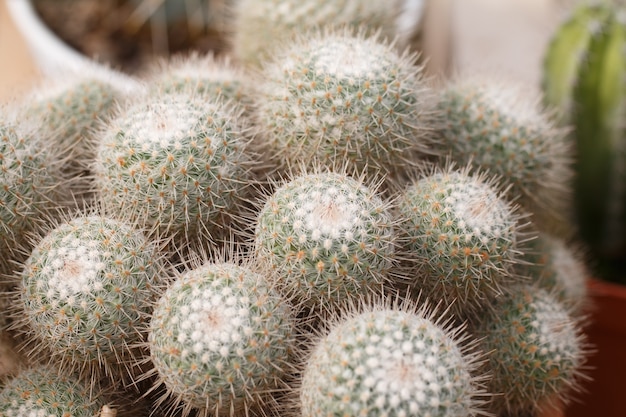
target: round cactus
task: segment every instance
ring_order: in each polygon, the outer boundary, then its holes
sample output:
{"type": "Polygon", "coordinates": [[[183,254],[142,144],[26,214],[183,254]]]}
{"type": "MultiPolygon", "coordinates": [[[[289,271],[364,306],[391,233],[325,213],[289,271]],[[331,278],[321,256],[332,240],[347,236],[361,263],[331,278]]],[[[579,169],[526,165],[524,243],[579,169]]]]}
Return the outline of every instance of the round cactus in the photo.
{"type": "Polygon", "coordinates": [[[131,347],[143,339],[147,329],[146,322],[154,301],[157,285],[166,278],[162,258],[156,245],[127,223],[95,214],[80,216],[60,224],[41,239],[24,265],[19,307],[16,302],[16,327],[27,336],[33,347],[31,357],[49,351],[52,358],[68,369],[85,371],[94,375],[105,373],[112,379],[132,377],[129,373],[138,351],[131,347]]]}
{"type": "Polygon", "coordinates": [[[97,153],[94,167],[96,187],[105,206],[115,213],[132,213],[133,217],[167,236],[178,235],[191,241],[199,237],[214,239],[235,216],[242,204],[245,192],[252,180],[248,174],[251,163],[250,155],[246,151],[245,129],[237,122],[238,113],[220,101],[210,101],[182,94],[165,94],[158,96],[142,97],[111,123],[104,134],[97,153]]]}
{"type": "Polygon", "coordinates": [[[234,14],[234,22],[235,30],[232,42],[235,56],[246,65],[259,66],[273,53],[271,46],[283,43],[296,36],[323,26],[340,27],[350,25],[354,28],[367,28],[372,32],[380,31],[385,38],[392,39],[398,37],[403,48],[411,37],[420,29],[423,1],[404,0],[324,0],[244,0],[236,3],[234,14]]]}
{"type": "Polygon", "coordinates": [[[203,94],[212,98],[222,97],[235,103],[243,103],[246,95],[243,70],[236,65],[227,57],[218,58],[211,54],[200,55],[193,52],[190,56],[174,57],[161,62],[153,69],[149,79],[153,89],[159,92],[168,93],[179,93],[192,92],[196,94],[203,94]]]}
{"type": "Polygon", "coordinates": [[[567,245],[562,239],[543,233],[539,233],[536,239],[532,240],[523,255],[522,262],[516,264],[516,270],[518,274],[529,278],[540,287],[551,292],[574,313],[582,313],[588,304],[586,285],[586,280],[589,275],[580,251],[567,245]]]}
{"type": "Polygon", "coordinates": [[[367,38],[362,35],[352,35],[345,31],[321,31],[289,44],[263,69],[255,97],[257,123],[260,135],[271,157],[280,164],[292,166],[311,161],[319,161],[325,164],[349,164],[359,170],[381,171],[386,174],[397,173],[414,164],[419,154],[432,152],[428,126],[433,120],[428,98],[430,91],[421,75],[421,67],[415,66],[415,56],[396,53],[391,46],[374,37],[367,38]]]}
{"type": "Polygon", "coordinates": [[[374,308],[348,317],[332,327],[330,333],[317,342],[304,367],[299,394],[302,417],[359,415],[384,416],[447,416],[461,417],[478,415],[486,395],[481,385],[481,376],[474,376],[480,356],[474,349],[475,344],[462,335],[459,328],[452,328],[426,314],[424,310],[413,311],[385,308],[374,308]]]}
{"type": "Polygon", "coordinates": [[[517,281],[512,267],[520,255],[517,248],[522,227],[514,207],[503,199],[494,182],[479,174],[472,174],[467,170],[456,170],[448,168],[435,170],[406,187],[398,200],[399,236],[403,257],[409,261],[407,266],[412,285],[424,291],[435,299],[444,299],[447,305],[454,301],[457,312],[478,307],[506,290],[511,283],[517,281]]]}
{"type": "Polygon", "coordinates": [[[195,409],[201,416],[226,415],[248,415],[249,410],[263,403],[269,393],[281,389],[289,365],[287,361],[292,349],[295,335],[294,317],[285,300],[270,285],[266,276],[243,265],[224,262],[208,263],[183,273],[158,300],[154,310],[148,341],[159,384],[164,384],[168,394],[160,402],[171,402],[186,415],[195,409]]]}
{"type": "Polygon", "coordinates": [[[40,139],[38,125],[26,122],[19,123],[10,116],[4,118],[13,110],[2,108],[3,116],[0,122],[0,199],[0,270],[6,274],[12,267],[11,262],[21,255],[15,250],[26,245],[24,237],[34,230],[39,220],[63,203],[61,198],[66,188],[59,180],[61,167],[58,148],[40,139]]]}
{"type": "Polygon", "coordinates": [[[557,405],[559,401],[566,401],[569,395],[579,384],[587,354],[586,342],[578,323],[555,297],[545,290],[532,287],[524,287],[513,293],[499,299],[494,309],[487,311],[476,335],[483,340],[482,345],[483,350],[489,353],[488,365],[492,377],[488,385],[490,392],[495,394],[490,407],[497,416],[504,412],[514,413],[524,411],[534,415],[538,409],[557,405]]]}
{"type": "Polygon", "coordinates": [[[255,232],[255,250],[260,261],[269,264],[278,277],[286,291],[308,305],[328,309],[340,302],[378,290],[387,279],[395,259],[395,236],[388,206],[373,189],[367,186],[360,180],[338,173],[311,173],[298,176],[281,186],[268,198],[259,214],[255,232]]]}
{"type": "Polygon", "coordinates": [[[89,417],[97,416],[104,405],[103,398],[97,398],[88,385],[70,374],[62,373],[53,368],[37,366],[32,368],[22,370],[19,374],[11,379],[0,391],[0,415],[10,417],[39,416],[43,417],[56,416],[89,417]]]}
{"type": "Polygon", "coordinates": [[[562,217],[570,206],[573,157],[566,135],[566,130],[556,127],[546,114],[542,112],[511,85],[466,80],[451,84],[444,89],[437,100],[437,107],[443,120],[437,134],[441,137],[442,154],[462,166],[470,164],[475,167],[501,177],[502,181],[510,187],[509,195],[528,211],[535,214],[535,224],[549,227],[547,221],[562,217]]]}

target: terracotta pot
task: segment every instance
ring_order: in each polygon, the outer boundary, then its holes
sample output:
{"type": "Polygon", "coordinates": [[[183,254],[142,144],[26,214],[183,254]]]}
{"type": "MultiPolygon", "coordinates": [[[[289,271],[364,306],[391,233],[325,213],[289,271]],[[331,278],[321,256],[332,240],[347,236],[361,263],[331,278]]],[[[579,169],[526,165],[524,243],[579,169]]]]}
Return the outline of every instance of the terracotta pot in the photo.
{"type": "Polygon", "coordinates": [[[589,366],[593,368],[587,374],[593,379],[583,385],[586,392],[576,395],[577,400],[566,408],[564,417],[588,417],[592,416],[613,417],[626,417],[626,384],[623,379],[626,375],[626,286],[590,279],[588,283],[589,293],[593,304],[590,323],[585,331],[594,347],[594,352],[589,359],[589,366]]]}

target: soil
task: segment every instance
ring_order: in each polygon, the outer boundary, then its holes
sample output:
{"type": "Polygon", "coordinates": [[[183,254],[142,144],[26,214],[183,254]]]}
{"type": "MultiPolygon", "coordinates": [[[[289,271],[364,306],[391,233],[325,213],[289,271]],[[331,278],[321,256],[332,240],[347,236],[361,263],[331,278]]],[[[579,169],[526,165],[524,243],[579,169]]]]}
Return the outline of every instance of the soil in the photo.
{"type": "Polygon", "coordinates": [[[186,19],[170,22],[166,27],[162,25],[156,29],[167,33],[167,41],[158,41],[155,35],[155,21],[139,22],[132,17],[138,3],[125,0],[33,0],[35,9],[42,19],[59,37],[76,50],[101,62],[106,63],[115,68],[131,74],[140,71],[156,57],[167,56],[192,50],[203,52],[211,51],[219,55],[225,50],[225,34],[223,30],[225,23],[206,20],[202,28],[193,28],[186,19]]]}

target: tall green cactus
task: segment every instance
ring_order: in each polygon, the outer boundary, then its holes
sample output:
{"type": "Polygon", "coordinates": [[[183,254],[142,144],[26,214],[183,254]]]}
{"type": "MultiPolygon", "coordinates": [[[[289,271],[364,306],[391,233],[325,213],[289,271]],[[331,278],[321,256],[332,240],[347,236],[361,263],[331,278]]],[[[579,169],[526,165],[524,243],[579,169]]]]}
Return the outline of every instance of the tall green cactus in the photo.
{"type": "Polygon", "coordinates": [[[626,20],[626,10],[607,1],[580,5],[568,20],[563,23],[555,34],[546,54],[543,85],[545,103],[562,111],[562,122],[571,125],[577,152],[575,190],[576,216],[580,234],[590,247],[596,258],[601,259],[604,270],[599,272],[610,277],[612,271],[619,271],[626,263],[626,126],[623,121],[626,114],[626,20]]]}

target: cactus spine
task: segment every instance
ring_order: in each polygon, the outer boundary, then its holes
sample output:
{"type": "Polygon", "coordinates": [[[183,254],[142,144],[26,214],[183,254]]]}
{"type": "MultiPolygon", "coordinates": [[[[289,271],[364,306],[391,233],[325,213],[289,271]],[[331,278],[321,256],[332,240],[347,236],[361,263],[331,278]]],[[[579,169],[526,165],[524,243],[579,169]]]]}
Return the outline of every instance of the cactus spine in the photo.
{"type": "Polygon", "coordinates": [[[162,402],[170,401],[185,414],[195,410],[202,416],[247,415],[250,410],[262,404],[270,392],[284,389],[283,381],[290,366],[288,362],[295,336],[294,318],[285,300],[274,289],[266,276],[245,266],[224,262],[206,264],[187,271],[179,277],[161,297],[155,307],[148,342],[159,382],[165,385],[171,399],[162,398],[162,402]]]}
{"type": "Polygon", "coordinates": [[[626,78],[626,59],[623,51],[626,46],[626,12],[623,5],[612,5],[608,2],[599,2],[591,4],[580,4],[568,21],[564,22],[556,32],[545,56],[543,87],[545,102],[558,108],[563,116],[563,122],[573,125],[572,135],[575,143],[577,158],[575,166],[575,194],[576,222],[581,237],[590,248],[593,256],[600,261],[597,273],[609,279],[623,279],[623,270],[626,263],[626,169],[626,134],[624,129],[626,78]]]}

